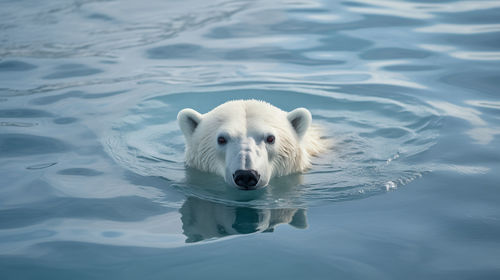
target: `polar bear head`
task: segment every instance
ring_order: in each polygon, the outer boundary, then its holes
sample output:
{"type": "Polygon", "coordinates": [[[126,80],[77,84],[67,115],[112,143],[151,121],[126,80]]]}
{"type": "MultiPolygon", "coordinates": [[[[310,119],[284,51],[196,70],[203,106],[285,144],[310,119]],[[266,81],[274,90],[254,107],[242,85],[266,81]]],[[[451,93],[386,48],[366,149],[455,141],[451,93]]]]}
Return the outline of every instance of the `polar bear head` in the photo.
{"type": "Polygon", "coordinates": [[[319,135],[311,126],[311,114],[307,109],[299,108],[290,112],[286,112],[266,102],[254,100],[237,100],[224,103],[205,114],[201,114],[192,109],[182,109],[178,115],[178,122],[186,140],[186,162],[187,166],[222,175],[228,184],[246,190],[256,189],[267,185],[272,177],[303,171],[310,166],[310,157],[318,153],[321,149],[319,135]]]}

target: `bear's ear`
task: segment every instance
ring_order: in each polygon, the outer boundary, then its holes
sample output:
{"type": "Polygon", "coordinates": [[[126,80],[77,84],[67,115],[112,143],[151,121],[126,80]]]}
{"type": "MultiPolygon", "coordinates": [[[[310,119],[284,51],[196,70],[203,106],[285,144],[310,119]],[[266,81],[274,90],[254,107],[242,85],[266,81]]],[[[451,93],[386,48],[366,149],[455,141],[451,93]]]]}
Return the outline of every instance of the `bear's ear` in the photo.
{"type": "Polygon", "coordinates": [[[186,138],[190,138],[202,119],[202,114],[201,114],[194,110],[189,108],[185,109],[184,109],[179,112],[177,118],[179,126],[181,130],[186,138]]]}
{"type": "Polygon", "coordinates": [[[307,220],[306,213],[304,209],[298,209],[295,213],[292,219],[289,224],[295,227],[296,228],[303,229],[307,228],[307,220]]]}
{"type": "Polygon", "coordinates": [[[287,118],[291,124],[300,139],[304,135],[310,126],[312,121],[312,118],[311,114],[307,109],[303,108],[297,108],[287,114],[287,118]]]}

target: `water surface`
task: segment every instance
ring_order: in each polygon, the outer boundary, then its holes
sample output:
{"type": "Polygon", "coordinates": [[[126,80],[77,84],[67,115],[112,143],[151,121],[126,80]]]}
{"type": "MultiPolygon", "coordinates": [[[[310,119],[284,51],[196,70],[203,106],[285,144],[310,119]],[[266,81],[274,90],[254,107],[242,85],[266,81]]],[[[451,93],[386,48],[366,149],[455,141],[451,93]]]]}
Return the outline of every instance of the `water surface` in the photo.
{"type": "Polygon", "coordinates": [[[500,3],[496,1],[209,1],[150,1],[146,4],[135,1],[1,1],[0,7],[0,275],[2,279],[138,279],[263,278],[292,279],[498,279],[500,275],[500,191],[500,98],[500,3]],[[175,120],[178,111],[189,106],[203,113],[230,99],[263,99],[287,111],[306,106],[333,146],[315,161],[309,172],[274,179],[268,188],[252,192],[235,191],[216,176],[183,167],[184,141],[175,120]]]}

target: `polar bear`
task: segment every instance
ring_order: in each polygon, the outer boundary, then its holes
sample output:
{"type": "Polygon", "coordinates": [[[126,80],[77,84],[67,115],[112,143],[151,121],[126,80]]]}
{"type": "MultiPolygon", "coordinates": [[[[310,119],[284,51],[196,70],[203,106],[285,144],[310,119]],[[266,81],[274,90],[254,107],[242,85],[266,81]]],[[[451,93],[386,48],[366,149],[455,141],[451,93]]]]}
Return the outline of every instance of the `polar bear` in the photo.
{"type": "Polygon", "coordinates": [[[178,114],[177,120],[186,140],[186,165],[204,171],[218,174],[223,177],[228,184],[244,190],[252,190],[267,186],[271,178],[306,171],[311,165],[311,158],[322,153],[325,148],[324,140],[320,136],[320,132],[317,126],[312,125],[311,113],[306,108],[298,108],[290,112],[286,112],[266,102],[253,100],[236,100],[223,103],[207,113],[203,114],[189,108],[181,110],[178,114]]]}

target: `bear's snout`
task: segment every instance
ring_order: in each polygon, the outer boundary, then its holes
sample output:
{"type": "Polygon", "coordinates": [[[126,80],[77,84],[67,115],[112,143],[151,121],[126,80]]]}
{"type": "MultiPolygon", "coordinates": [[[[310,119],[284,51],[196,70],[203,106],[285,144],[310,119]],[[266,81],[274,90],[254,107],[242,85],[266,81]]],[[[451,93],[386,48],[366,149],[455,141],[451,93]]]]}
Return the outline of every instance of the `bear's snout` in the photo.
{"type": "Polygon", "coordinates": [[[233,179],[236,185],[237,185],[241,188],[247,190],[253,190],[257,188],[257,184],[260,178],[260,176],[258,172],[254,170],[237,170],[233,175],[233,179]]]}

